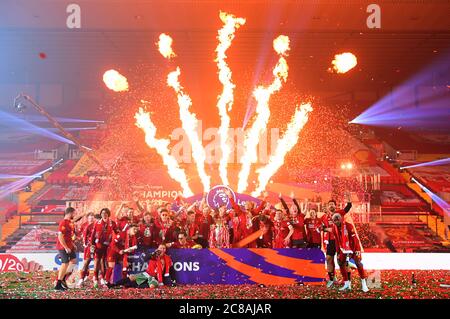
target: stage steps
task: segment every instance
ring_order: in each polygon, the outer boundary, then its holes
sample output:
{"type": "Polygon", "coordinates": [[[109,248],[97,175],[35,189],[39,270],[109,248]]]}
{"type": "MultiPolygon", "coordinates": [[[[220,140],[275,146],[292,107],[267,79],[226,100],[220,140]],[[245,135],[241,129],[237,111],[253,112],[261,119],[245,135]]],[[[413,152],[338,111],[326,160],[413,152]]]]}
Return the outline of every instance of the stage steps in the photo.
{"type": "Polygon", "coordinates": [[[374,223],[377,225],[391,225],[395,226],[396,225],[415,226],[419,226],[426,227],[427,226],[426,223],[425,223],[421,221],[411,222],[413,221],[379,221],[374,223]]]}
{"type": "Polygon", "coordinates": [[[27,200],[27,204],[32,207],[37,205],[37,198],[44,193],[53,186],[51,185],[45,185],[45,186],[41,188],[41,189],[37,191],[27,200]]]}
{"type": "Polygon", "coordinates": [[[30,229],[21,228],[17,228],[14,232],[7,237],[5,238],[4,242],[5,243],[0,246],[0,252],[3,253],[12,246],[25,236],[25,235],[29,233],[30,229]]]}
{"type": "MultiPolygon", "coordinates": [[[[445,230],[446,226],[444,222],[438,217],[435,215],[428,217],[428,225],[427,225],[432,232],[437,234],[440,237],[447,240],[445,234],[445,230]],[[437,233],[436,230],[436,225],[437,227],[437,233]]],[[[426,224],[427,220],[426,216],[419,216],[419,219],[426,224]]]]}
{"type": "Polygon", "coordinates": [[[33,231],[33,227],[23,227],[18,229],[11,235],[6,239],[6,244],[0,248],[0,253],[4,253],[9,250],[13,249],[15,253],[16,252],[32,252],[50,250],[54,250],[56,245],[56,237],[43,237],[38,239],[33,237],[29,238],[24,241],[25,237],[33,231]]]}
{"type": "MultiPolygon", "coordinates": [[[[31,192],[24,192],[22,191],[17,193],[18,199],[18,212],[30,212],[31,209],[27,202],[32,196],[47,184],[43,181],[35,181],[30,184],[31,192]]],[[[6,244],[5,239],[16,231],[19,227],[20,222],[18,215],[12,217],[9,221],[2,225],[2,234],[0,240],[0,247],[6,244]]],[[[22,222],[26,222],[31,218],[28,216],[22,216],[22,222]]]]}
{"type": "MultiPolygon", "coordinates": [[[[19,216],[13,216],[7,223],[3,224],[2,229],[2,237],[0,241],[0,247],[4,245],[6,245],[6,240],[9,236],[13,235],[16,231],[16,230],[20,230],[19,227],[19,216]]],[[[28,216],[23,216],[22,218],[22,222],[30,220],[28,216]]]]}
{"type": "Polygon", "coordinates": [[[431,199],[420,187],[420,186],[413,182],[411,183],[407,183],[407,186],[412,190],[425,201],[430,205],[431,205],[431,199]]]}
{"type": "Polygon", "coordinates": [[[429,214],[428,212],[422,211],[414,211],[416,210],[410,211],[383,211],[382,209],[382,214],[385,215],[389,215],[406,216],[410,215],[419,216],[425,216],[429,214]]]}

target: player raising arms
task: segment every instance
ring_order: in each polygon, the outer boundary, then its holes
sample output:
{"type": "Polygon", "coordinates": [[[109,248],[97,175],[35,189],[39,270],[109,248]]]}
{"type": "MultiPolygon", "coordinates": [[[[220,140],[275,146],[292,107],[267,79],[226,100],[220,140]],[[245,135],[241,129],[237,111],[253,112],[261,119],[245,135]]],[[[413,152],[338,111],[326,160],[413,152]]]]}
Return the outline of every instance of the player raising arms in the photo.
{"type": "MultiPolygon", "coordinates": [[[[256,207],[255,203],[251,201],[246,201],[243,207],[239,206],[235,201],[230,190],[226,189],[225,188],[224,192],[228,197],[236,217],[240,219],[238,222],[233,224],[238,226],[238,228],[233,230],[233,242],[236,243],[243,239],[247,237],[257,230],[256,227],[259,227],[259,222],[256,221],[256,217],[262,212],[266,205],[268,195],[267,191],[263,193],[263,199],[260,204],[256,207]]],[[[256,247],[256,240],[246,245],[249,247],[256,247]]]]}
{"type": "Polygon", "coordinates": [[[321,221],[318,217],[317,219],[317,214],[316,210],[313,208],[309,210],[309,217],[304,220],[306,228],[308,246],[306,247],[311,248],[320,248],[321,244],[321,232],[320,234],[321,221]]]}
{"type": "Polygon", "coordinates": [[[351,290],[350,271],[348,267],[348,261],[351,257],[355,261],[361,281],[362,289],[363,292],[368,292],[369,290],[367,286],[365,272],[361,260],[361,255],[362,247],[353,224],[344,221],[342,214],[336,213],[332,216],[333,223],[332,227],[335,240],[336,248],[338,255],[338,262],[344,282],[344,286],[339,289],[340,291],[351,290]]]}
{"type": "Polygon", "coordinates": [[[292,248],[305,248],[307,244],[306,241],[306,234],[304,221],[305,215],[305,210],[302,211],[300,206],[294,196],[294,192],[291,192],[291,198],[294,204],[289,208],[282,196],[280,192],[279,197],[285,212],[288,216],[290,220],[290,223],[293,227],[294,231],[291,237],[292,243],[292,248]]]}
{"type": "MultiPolygon", "coordinates": [[[[94,247],[94,288],[98,288],[98,277],[100,268],[104,268],[104,264],[106,260],[108,246],[109,246],[117,230],[116,223],[110,219],[110,210],[107,208],[103,208],[100,212],[101,218],[95,225],[91,237],[91,242],[94,247]]],[[[102,284],[106,284],[106,281],[103,280],[102,284]]]]}
{"type": "Polygon", "coordinates": [[[336,200],[329,200],[327,207],[327,212],[321,217],[322,221],[322,230],[324,231],[323,238],[324,243],[326,247],[326,253],[327,271],[329,276],[329,280],[327,282],[327,287],[331,288],[334,283],[335,275],[335,265],[334,258],[336,254],[336,247],[334,235],[332,229],[332,216],[336,213],[340,214],[343,217],[349,212],[352,206],[350,194],[346,192],[345,197],[347,203],[343,210],[336,210],[336,200]]]}
{"type": "Polygon", "coordinates": [[[61,265],[58,274],[57,282],[54,288],[56,290],[66,290],[68,289],[67,285],[65,281],[71,273],[77,262],[75,248],[73,241],[74,235],[74,227],[73,218],[76,210],[72,207],[67,207],[64,214],[64,219],[60,222],[58,230],[57,244],[57,248],[59,252],[61,259],[61,265]]]}

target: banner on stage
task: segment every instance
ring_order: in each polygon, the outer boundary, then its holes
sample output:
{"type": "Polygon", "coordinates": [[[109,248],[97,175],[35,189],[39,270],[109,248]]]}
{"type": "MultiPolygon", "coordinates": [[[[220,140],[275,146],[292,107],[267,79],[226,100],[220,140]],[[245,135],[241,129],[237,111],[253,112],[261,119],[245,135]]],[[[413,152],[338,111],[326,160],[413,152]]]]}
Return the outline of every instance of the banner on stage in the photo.
{"type": "MultiPolygon", "coordinates": [[[[263,249],[259,248],[249,249],[242,248],[238,249],[169,249],[168,254],[172,259],[176,276],[177,282],[181,284],[232,284],[236,285],[245,284],[283,285],[300,283],[315,284],[323,282],[325,273],[323,252],[319,249],[263,249]]],[[[61,262],[57,252],[53,253],[24,253],[0,254],[0,271],[24,271],[55,270],[59,268],[61,262]]],[[[151,251],[140,251],[129,257],[129,273],[134,274],[147,270],[147,263],[143,259],[143,253],[151,251]]],[[[78,268],[82,266],[82,254],[77,254],[78,268]]]]}
{"type": "MultiPolygon", "coordinates": [[[[168,250],[173,261],[177,282],[181,284],[226,284],[230,285],[253,284],[275,285],[308,284],[319,284],[323,282],[325,273],[323,252],[319,249],[287,249],[242,248],[238,249],[178,249],[168,250]]],[[[141,252],[129,257],[129,273],[137,273],[143,271],[147,268],[147,263],[143,261],[141,252]]]]}

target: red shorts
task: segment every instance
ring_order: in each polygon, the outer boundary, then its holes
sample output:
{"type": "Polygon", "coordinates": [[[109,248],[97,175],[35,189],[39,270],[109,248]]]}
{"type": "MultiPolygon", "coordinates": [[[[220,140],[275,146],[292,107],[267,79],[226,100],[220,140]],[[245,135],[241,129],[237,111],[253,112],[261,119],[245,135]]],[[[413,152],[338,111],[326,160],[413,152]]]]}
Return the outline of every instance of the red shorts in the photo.
{"type": "Polygon", "coordinates": [[[102,247],[104,248],[95,248],[94,257],[96,259],[103,259],[107,257],[107,247],[102,247]]]}
{"type": "Polygon", "coordinates": [[[84,260],[90,260],[91,258],[91,247],[89,244],[88,246],[84,248],[84,257],[83,255],[84,260]]]}
{"type": "Polygon", "coordinates": [[[123,260],[123,255],[121,255],[115,252],[109,251],[107,255],[107,262],[121,263],[123,260]]]}

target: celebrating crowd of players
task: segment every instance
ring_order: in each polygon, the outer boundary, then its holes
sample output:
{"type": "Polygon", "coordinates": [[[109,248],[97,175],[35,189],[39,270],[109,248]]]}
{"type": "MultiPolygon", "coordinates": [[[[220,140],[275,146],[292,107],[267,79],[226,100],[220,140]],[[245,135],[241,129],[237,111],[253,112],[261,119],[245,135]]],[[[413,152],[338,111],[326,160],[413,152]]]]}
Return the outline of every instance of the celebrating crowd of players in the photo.
{"type": "Polygon", "coordinates": [[[265,193],[259,205],[251,201],[247,201],[241,206],[235,202],[230,191],[224,190],[231,204],[231,210],[224,205],[215,210],[206,205],[206,198],[191,205],[186,204],[179,198],[173,203],[158,206],[151,204],[143,206],[136,200],[131,204],[122,204],[112,219],[109,208],[103,208],[98,216],[90,212],[73,219],[76,213],[74,208],[68,207],[59,226],[57,247],[62,261],[55,290],[68,290],[66,280],[72,273],[76,264],[76,237],[82,242],[84,249],[84,261],[77,286],[81,287],[89,276],[89,264],[94,261],[93,287],[105,286],[110,287],[121,285],[128,287],[155,287],[159,285],[176,285],[175,274],[170,256],[166,253],[166,249],[251,247],[254,248],[322,248],[326,254],[328,276],[327,287],[331,287],[336,284],[334,259],[337,252],[337,260],[345,284],[339,290],[350,290],[350,267],[357,268],[361,281],[362,291],[368,291],[363,266],[361,262],[361,244],[353,224],[344,220],[344,216],[351,208],[350,195],[346,194],[346,207],[338,211],[335,200],[330,200],[324,207],[322,217],[318,217],[318,208],[307,202],[298,202],[291,193],[292,206],[289,206],[280,194],[279,198],[281,203],[273,206],[267,200],[269,194],[265,193]],[[139,248],[155,248],[154,252],[145,256],[149,266],[146,271],[135,275],[127,274],[128,256],[139,248]],[[123,270],[122,279],[114,282],[112,277],[116,264],[120,264],[123,270]]]}

